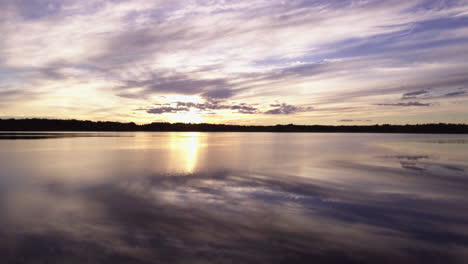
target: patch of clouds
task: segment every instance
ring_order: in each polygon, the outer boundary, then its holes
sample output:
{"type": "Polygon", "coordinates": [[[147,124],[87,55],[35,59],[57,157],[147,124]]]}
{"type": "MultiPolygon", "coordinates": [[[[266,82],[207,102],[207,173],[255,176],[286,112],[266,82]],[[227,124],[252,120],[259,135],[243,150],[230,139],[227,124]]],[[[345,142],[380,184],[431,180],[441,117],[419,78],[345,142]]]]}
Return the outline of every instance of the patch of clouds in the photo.
{"type": "Polygon", "coordinates": [[[438,91],[430,92],[427,90],[421,90],[413,92],[411,92],[403,94],[403,95],[401,99],[434,99],[452,97],[456,97],[463,96],[467,94],[466,90],[461,90],[461,89],[454,91],[449,92],[445,91],[446,89],[442,90],[444,91],[438,91]]]}
{"type": "Polygon", "coordinates": [[[444,95],[445,96],[451,97],[456,96],[466,95],[468,93],[465,91],[453,91],[455,92],[450,92],[444,95]]]}
{"type": "Polygon", "coordinates": [[[403,94],[402,99],[411,99],[418,98],[422,96],[426,96],[430,93],[429,92],[428,90],[417,90],[419,91],[410,92],[403,94]]]}
{"type": "Polygon", "coordinates": [[[231,97],[235,92],[229,89],[230,86],[228,80],[220,78],[206,79],[201,79],[194,76],[190,76],[182,74],[170,74],[170,75],[154,73],[149,73],[149,78],[141,80],[126,80],[123,85],[117,88],[118,90],[123,91],[118,94],[125,97],[136,97],[146,98],[151,95],[156,94],[160,94],[171,93],[189,95],[201,95],[206,98],[211,99],[218,99],[231,97]]]}
{"type": "Polygon", "coordinates": [[[204,102],[205,103],[184,102],[180,102],[161,104],[157,104],[153,107],[147,109],[143,108],[137,110],[145,110],[147,113],[156,114],[185,112],[189,111],[213,113],[217,111],[226,110],[232,110],[234,113],[247,114],[282,115],[291,115],[302,112],[308,112],[313,111],[313,107],[296,106],[284,103],[278,104],[270,104],[269,107],[264,107],[252,104],[243,103],[227,102],[225,100],[211,99],[204,102]],[[272,107],[272,109],[265,110],[272,107]]]}
{"type": "Polygon", "coordinates": [[[308,112],[313,111],[313,107],[306,107],[291,105],[284,103],[280,104],[273,104],[269,106],[274,107],[274,108],[269,110],[265,112],[264,113],[268,115],[286,115],[295,114],[301,112],[308,112]]]}
{"type": "Polygon", "coordinates": [[[177,107],[183,107],[194,108],[194,109],[203,111],[210,110],[235,110],[239,113],[249,114],[253,114],[258,112],[258,108],[252,105],[249,105],[245,103],[235,104],[237,103],[231,103],[229,104],[223,101],[219,100],[208,100],[207,102],[203,103],[181,102],[177,102],[177,107]]]}
{"type": "Polygon", "coordinates": [[[407,107],[411,107],[415,106],[418,107],[422,106],[425,107],[433,105],[430,103],[423,103],[415,101],[411,101],[413,102],[409,102],[391,103],[384,103],[378,104],[376,105],[383,106],[396,106],[407,107]]]}
{"type": "MultiPolygon", "coordinates": [[[[420,106],[410,104],[437,97],[442,102],[467,93],[458,87],[466,87],[468,66],[460,54],[468,53],[467,36],[468,5],[463,1],[445,1],[441,4],[429,4],[425,1],[288,1],[188,1],[139,0],[129,1],[100,0],[90,1],[66,0],[27,0],[14,1],[0,0],[0,28],[2,35],[0,42],[0,76],[6,75],[24,95],[47,90],[43,99],[62,96],[65,102],[79,99],[63,92],[57,95],[57,89],[66,79],[70,94],[77,94],[76,89],[84,89],[82,83],[99,83],[100,88],[87,96],[101,100],[103,104],[129,111],[134,110],[135,100],[140,104],[149,104],[154,96],[168,94],[197,95],[205,99],[241,100],[248,104],[268,100],[272,102],[280,98],[292,103],[266,109],[224,109],[254,114],[282,115],[312,111],[303,105],[311,104],[320,109],[336,109],[335,115],[342,113],[342,109],[357,108],[362,112],[368,111],[367,107],[397,96],[414,102],[399,103],[399,106],[420,106]],[[333,106],[338,102],[342,104],[338,107],[333,106]]],[[[15,97],[16,103],[21,101],[26,97],[15,97]]],[[[237,104],[225,102],[226,107],[237,104]]]]}
{"type": "Polygon", "coordinates": [[[338,122],[347,122],[345,123],[354,122],[370,122],[373,120],[359,119],[340,119],[342,120],[338,120],[338,122]]]}
{"type": "Polygon", "coordinates": [[[192,111],[202,112],[206,112],[210,114],[214,111],[221,110],[231,110],[237,113],[246,114],[254,114],[259,113],[259,109],[253,105],[249,105],[245,103],[228,103],[222,100],[210,99],[203,103],[183,102],[179,102],[163,104],[156,105],[156,106],[149,109],[144,109],[147,113],[154,114],[172,113],[192,111]]]}
{"type": "Polygon", "coordinates": [[[4,87],[0,86],[0,106],[9,106],[16,105],[19,100],[28,102],[40,96],[42,94],[39,92],[30,92],[20,89],[13,88],[9,87],[4,87]]]}
{"type": "Polygon", "coordinates": [[[170,113],[185,112],[189,111],[189,108],[185,107],[176,107],[164,106],[148,109],[145,111],[150,114],[157,114],[170,113]]]}

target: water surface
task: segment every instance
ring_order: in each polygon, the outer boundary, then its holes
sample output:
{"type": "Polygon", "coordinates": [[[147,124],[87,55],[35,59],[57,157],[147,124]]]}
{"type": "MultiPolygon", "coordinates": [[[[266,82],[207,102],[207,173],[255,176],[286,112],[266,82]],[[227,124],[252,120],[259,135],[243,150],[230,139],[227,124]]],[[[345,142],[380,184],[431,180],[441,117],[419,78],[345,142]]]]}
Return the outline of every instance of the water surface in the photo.
{"type": "Polygon", "coordinates": [[[0,133],[0,255],[4,263],[468,263],[468,136],[458,135],[337,134],[254,133],[0,133]]]}

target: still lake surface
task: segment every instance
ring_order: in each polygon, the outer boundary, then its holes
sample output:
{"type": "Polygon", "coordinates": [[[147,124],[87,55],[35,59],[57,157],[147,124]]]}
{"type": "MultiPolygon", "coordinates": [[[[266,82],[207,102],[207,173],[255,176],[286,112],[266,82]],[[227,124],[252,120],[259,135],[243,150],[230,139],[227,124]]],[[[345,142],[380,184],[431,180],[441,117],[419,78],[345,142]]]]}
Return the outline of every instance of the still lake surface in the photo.
{"type": "Polygon", "coordinates": [[[176,133],[0,133],[0,263],[340,263],[468,263],[468,135],[340,134],[258,133],[176,133]]]}

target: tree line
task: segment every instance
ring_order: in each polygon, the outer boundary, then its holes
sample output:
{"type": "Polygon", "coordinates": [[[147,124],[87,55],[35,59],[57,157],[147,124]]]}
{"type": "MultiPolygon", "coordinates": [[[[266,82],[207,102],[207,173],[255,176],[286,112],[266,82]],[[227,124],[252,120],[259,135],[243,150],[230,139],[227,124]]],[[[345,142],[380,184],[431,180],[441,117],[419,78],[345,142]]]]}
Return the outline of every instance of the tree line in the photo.
{"type": "Polygon", "coordinates": [[[209,132],[324,132],[347,133],[422,133],[445,134],[468,134],[468,124],[449,124],[445,123],[429,124],[418,124],[396,125],[385,124],[381,125],[341,125],[337,126],[325,125],[296,125],[292,124],[284,125],[263,126],[257,125],[238,125],[195,123],[177,123],[157,122],[139,125],[132,122],[128,123],[101,121],[66,120],[52,119],[0,119],[0,131],[186,131],[209,132]]]}

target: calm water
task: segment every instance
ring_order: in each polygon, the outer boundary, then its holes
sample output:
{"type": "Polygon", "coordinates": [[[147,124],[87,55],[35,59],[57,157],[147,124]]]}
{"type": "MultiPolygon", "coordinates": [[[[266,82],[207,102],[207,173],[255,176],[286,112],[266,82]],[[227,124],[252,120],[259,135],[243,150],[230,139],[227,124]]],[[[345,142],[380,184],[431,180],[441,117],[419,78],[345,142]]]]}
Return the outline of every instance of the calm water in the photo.
{"type": "Polygon", "coordinates": [[[312,134],[237,133],[31,133],[15,134],[2,133],[0,137],[0,263],[468,263],[468,136],[458,135],[312,134]]]}

